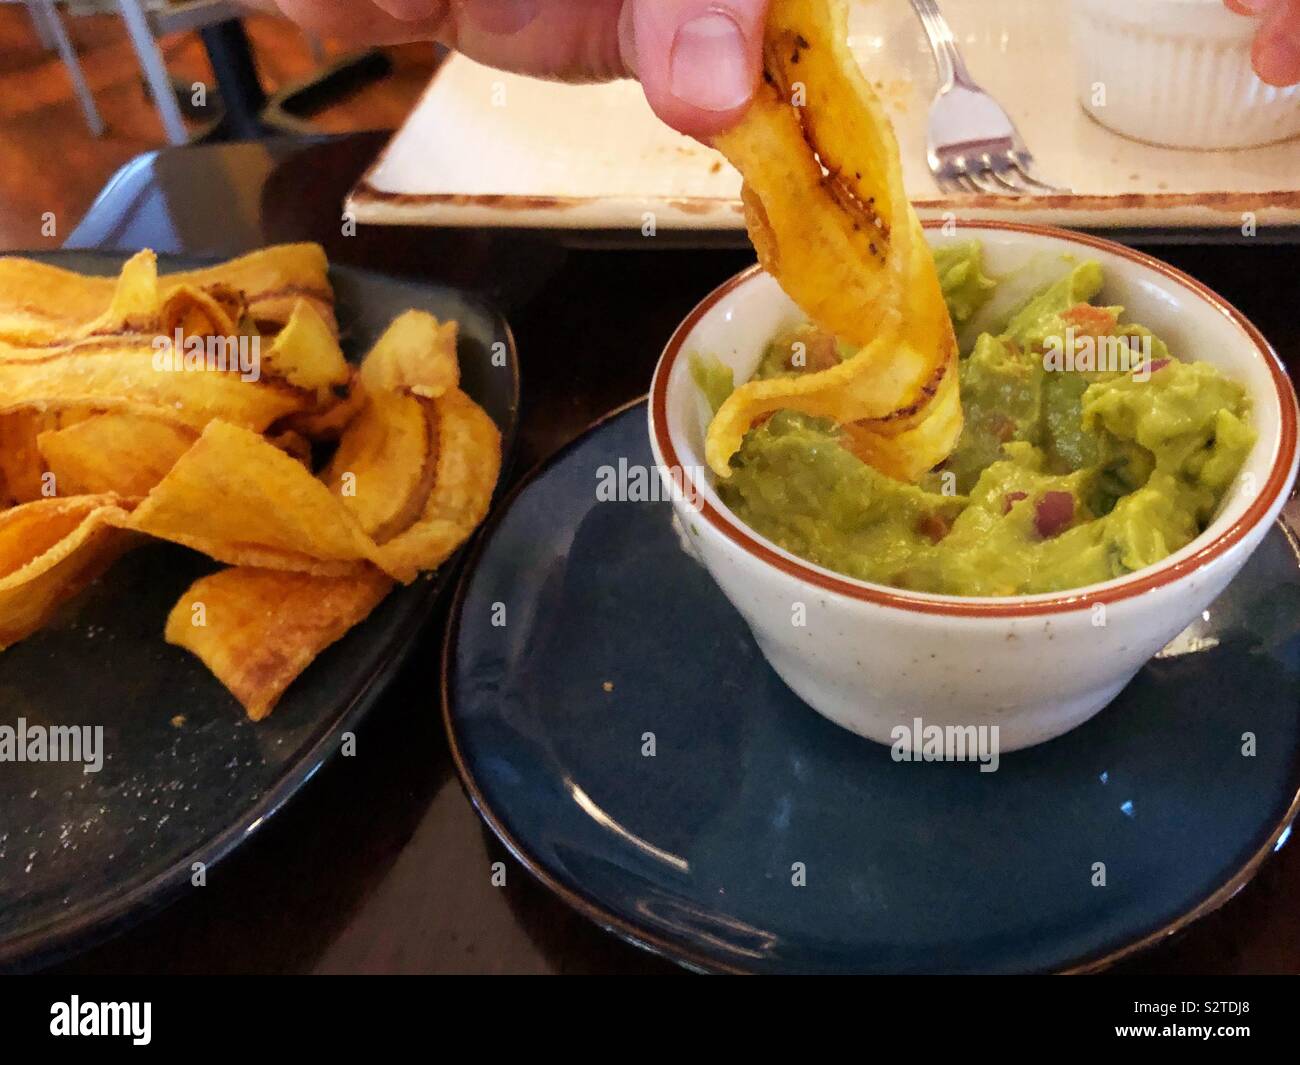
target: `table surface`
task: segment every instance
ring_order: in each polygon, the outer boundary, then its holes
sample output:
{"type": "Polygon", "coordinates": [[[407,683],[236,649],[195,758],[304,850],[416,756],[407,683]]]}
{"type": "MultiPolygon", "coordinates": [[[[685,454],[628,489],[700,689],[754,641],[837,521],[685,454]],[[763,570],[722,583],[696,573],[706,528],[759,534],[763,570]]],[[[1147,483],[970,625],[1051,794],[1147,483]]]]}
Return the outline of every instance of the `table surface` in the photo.
{"type": "MultiPolygon", "coordinates": [[[[473,811],[456,777],[440,719],[437,676],[446,607],[441,605],[401,674],[359,731],[357,757],[334,760],[200,888],[130,931],[58,966],[66,973],[279,972],[510,972],[655,973],[679,971],[671,964],[623,943],[587,922],[534,881],[506,852],[473,811]],[[491,885],[491,865],[506,862],[506,886],[491,885]]],[[[611,408],[645,393],[664,340],[700,297],[751,260],[743,251],[658,248],[651,237],[642,249],[576,250],[537,234],[362,228],[348,237],[340,207],[345,194],[378,153],[385,134],[357,134],[338,138],[171,149],[138,158],[107,187],[68,244],[224,255],[272,242],[320,240],[333,260],[474,289],[498,304],[516,328],[525,392],[513,481],[611,408]]],[[[1300,973],[1300,846],[1277,854],[1236,898],[1177,938],[1115,967],[1115,972],[1300,973]]],[[[1255,244],[1162,246],[1157,253],[1211,285],[1255,320],[1295,372],[1300,366],[1300,322],[1293,307],[1300,248],[1255,244]]]]}

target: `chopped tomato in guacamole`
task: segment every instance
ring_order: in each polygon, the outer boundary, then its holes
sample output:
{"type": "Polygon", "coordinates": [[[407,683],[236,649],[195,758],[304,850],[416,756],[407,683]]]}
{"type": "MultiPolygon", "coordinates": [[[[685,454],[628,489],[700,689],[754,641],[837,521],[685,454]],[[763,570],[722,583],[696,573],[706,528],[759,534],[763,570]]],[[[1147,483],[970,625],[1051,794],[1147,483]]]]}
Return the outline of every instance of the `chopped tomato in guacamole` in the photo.
{"type": "MultiPolygon", "coordinates": [[[[1207,363],[1182,361],[1145,328],[1123,322],[1123,308],[1095,305],[1104,280],[1098,263],[1052,263],[1050,278],[1026,289],[1024,278],[987,278],[978,243],[940,249],[935,255],[953,323],[969,346],[961,358],[960,379],[966,428],[950,459],[915,485],[893,480],[857,458],[834,423],[784,410],[751,429],[718,491],[734,513],[760,534],[809,561],[855,578],[920,591],[977,597],[1053,592],[1098,583],[1150,566],[1187,544],[1206,528],[1255,442],[1244,389],[1207,363]],[[998,297],[1020,291],[1012,306],[998,297]]],[[[852,353],[805,324],[774,338],[755,373],[759,377],[815,371],[852,353]]],[[[713,358],[695,356],[692,365],[696,381],[715,410],[733,388],[731,371],[713,358]]]]}

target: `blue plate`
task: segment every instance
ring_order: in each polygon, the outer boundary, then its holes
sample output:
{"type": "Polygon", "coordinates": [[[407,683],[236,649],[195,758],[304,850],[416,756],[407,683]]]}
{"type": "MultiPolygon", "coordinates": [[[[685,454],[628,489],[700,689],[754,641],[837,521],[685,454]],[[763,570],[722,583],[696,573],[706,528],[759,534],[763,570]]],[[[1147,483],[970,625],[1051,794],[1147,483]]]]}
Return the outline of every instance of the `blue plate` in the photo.
{"type": "Polygon", "coordinates": [[[998,772],[983,774],[974,763],[895,763],[887,749],[837,728],[804,705],[768,667],[744,623],[699,564],[682,550],[667,502],[596,502],[598,468],[652,466],[643,402],[612,415],[525,482],[498,515],[462,582],[445,652],[444,714],[464,786],[488,824],[522,862],[565,900],[614,933],[698,969],[776,972],[1009,972],[1092,969],[1173,932],[1227,900],[1284,841],[1300,802],[1300,579],[1295,541],[1279,525],[1210,612],[1195,641],[1174,642],[1094,721],[1044,746],[1003,756],[998,772]],[[1242,756],[1246,732],[1254,734],[1255,755],[1242,756]]]}

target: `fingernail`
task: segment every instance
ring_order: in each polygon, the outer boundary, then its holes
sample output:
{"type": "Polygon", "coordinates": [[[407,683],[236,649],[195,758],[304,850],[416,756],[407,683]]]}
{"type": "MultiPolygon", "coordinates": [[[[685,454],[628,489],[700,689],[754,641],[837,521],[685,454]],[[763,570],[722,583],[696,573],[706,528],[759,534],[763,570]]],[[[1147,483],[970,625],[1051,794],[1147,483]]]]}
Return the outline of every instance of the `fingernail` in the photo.
{"type": "Polygon", "coordinates": [[[708,111],[723,112],[737,108],[748,102],[753,90],[753,75],[747,58],[744,38],[739,26],[730,16],[722,12],[711,12],[685,23],[678,31],[673,44],[670,73],[672,94],[683,103],[708,111]]]}
{"type": "Polygon", "coordinates": [[[1254,66],[1261,80],[1268,84],[1276,86],[1289,86],[1300,82],[1300,40],[1280,34],[1258,38],[1254,51],[1254,66]]]}

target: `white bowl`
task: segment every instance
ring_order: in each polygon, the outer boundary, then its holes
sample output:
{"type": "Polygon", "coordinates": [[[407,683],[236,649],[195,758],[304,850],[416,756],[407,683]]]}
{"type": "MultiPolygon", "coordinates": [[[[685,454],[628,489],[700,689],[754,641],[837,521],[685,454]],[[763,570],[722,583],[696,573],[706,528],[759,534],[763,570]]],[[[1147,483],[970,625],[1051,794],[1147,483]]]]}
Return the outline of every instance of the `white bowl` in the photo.
{"type": "Polygon", "coordinates": [[[1208,149],[1234,149],[1270,143],[1300,135],[1300,86],[1281,88],[1264,84],[1251,69],[1251,45],[1261,20],[1232,13],[1220,0],[1073,0],[1073,32],[1081,101],[1086,111],[1109,129],[1131,138],[1163,146],[1208,149]]]}
{"type": "Polygon", "coordinates": [[[1156,566],[1116,580],[1062,593],[1000,598],[972,598],[914,593],[848,578],[800,559],[751,530],[720,501],[704,459],[704,438],[710,415],[687,365],[692,352],[716,355],[743,382],[753,373],[771,336],[800,313],[771,277],[755,266],[709,294],[678,329],[657,366],[650,401],[650,437],[661,475],[672,480],[674,507],[692,549],[748,624],[770,665],[814,709],[853,732],[888,745],[918,717],[929,727],[998,726],[1001,751],[1044,742],[1086,721],[1114,698],[1143,664],[1207,608],[1255,550],[1290,493],[1297,467],[1297,407],[1292,385],[1268,343],[1242,315],[1203,285],[1157,260],[1110,242],[1060,230],[1007,223],[961,224],[952,236],[927,226],[932,245],[979,238],[991,273],[1005,275],[1034,256],[1063,253],[1100,260],[1107,278],[1100,302],[1127,307],[1129,319],[1151,328],[1180,358],[1210,362],[1245,385],[1259,439],[1208,531],[1156,566]]]}

